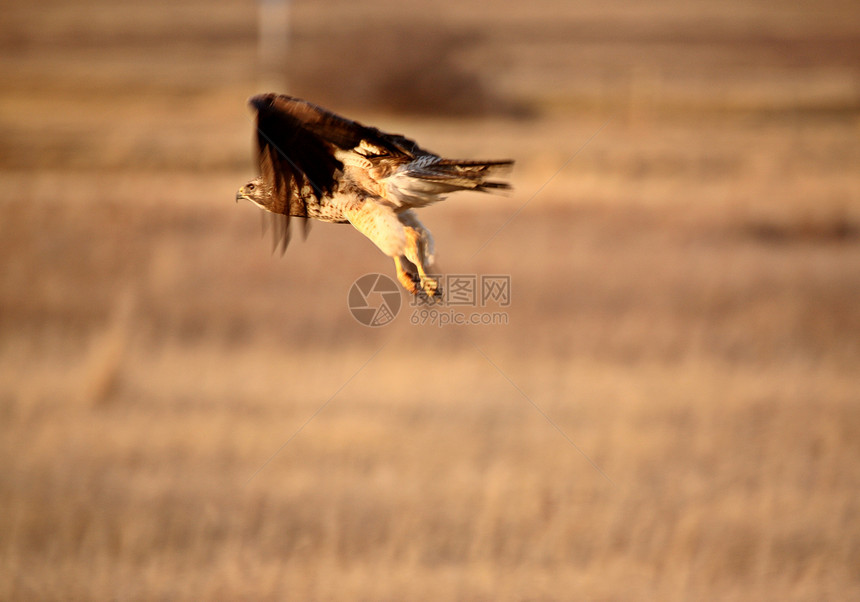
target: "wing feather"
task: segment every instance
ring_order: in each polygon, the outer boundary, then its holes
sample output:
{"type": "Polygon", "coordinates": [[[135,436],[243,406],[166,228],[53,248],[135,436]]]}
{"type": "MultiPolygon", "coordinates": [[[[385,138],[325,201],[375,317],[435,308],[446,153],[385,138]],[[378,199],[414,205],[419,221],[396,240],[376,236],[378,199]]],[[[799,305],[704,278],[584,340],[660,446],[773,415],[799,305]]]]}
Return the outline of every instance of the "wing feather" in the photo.
{"type": "Polygon", "coordinates": [[[307,202],[331,196],[337,189],[344,167],[336,155],[337,151],[356,151],[372,158],[393,158],[408,161],[421,154],[432,154],[423,150],[413,141],[403,136],[388,134],[337,115],[314,104],[291,96],[270,93],[252,96],[248,102],[257,112],[257,130],[256,134],[260,174],[274,191],[275,211],[290,216],[307,216],[307,202]]]}

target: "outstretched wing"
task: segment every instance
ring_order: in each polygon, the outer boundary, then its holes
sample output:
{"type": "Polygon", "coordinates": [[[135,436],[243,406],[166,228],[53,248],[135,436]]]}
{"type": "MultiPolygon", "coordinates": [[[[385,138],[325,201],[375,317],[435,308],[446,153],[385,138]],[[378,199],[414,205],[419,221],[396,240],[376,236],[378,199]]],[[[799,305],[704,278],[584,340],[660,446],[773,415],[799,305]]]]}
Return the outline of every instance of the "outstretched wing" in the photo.
{"type": "Polygon", "coordinates": [[[350,151],[361,148],[364,154],[410,160],[418,153],[426,153],[413,141],[400,135],[390,135],[337,115],[309,102],[289,96],[270,93],[254,96],[248,102],[257,112],[257,143],[260,174],[273,191],[273,211],[287,215],[307,216],[307,202],[317,202],[334,193],[343,174],[343,164],[336,156],[338,151],[350,151]]]}

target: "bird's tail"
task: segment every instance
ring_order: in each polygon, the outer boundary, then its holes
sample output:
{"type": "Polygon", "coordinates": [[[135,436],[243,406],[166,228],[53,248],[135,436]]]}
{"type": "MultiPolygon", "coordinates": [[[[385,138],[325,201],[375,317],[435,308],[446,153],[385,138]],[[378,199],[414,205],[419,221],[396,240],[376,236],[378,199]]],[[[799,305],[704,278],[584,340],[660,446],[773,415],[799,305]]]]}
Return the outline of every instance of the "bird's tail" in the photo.
{"type": "Polygon", "coordinates": [[[412,167],[404,174],[430,184],[437,184],[440,192],[448,192],[456,190],[497,191],[511,190],[510,184],[503,181],[489,180],[488,178],[510,170],[514,162],[510,160],[499,160],[491,161],[442,159],[426,165],[412,167]]]}

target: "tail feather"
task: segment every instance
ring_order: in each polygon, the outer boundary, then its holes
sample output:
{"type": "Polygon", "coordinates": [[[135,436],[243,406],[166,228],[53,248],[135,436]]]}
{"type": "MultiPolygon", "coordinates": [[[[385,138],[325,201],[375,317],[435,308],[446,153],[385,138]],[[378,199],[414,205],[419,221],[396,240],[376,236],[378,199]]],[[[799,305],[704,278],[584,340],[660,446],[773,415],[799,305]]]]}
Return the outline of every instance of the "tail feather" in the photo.
{"type": "Polygon", "coordinates": [[[505,182],[487,180],[486,178],[510,169],[513,164],[513,160],[505,160],[489,161],[442,159],[432,163],[409,168],[406,175],[428,182],[433,182],[450,189],[468,189],[481,191],[500,190],[510,190],[511,186],[505,182]]]}

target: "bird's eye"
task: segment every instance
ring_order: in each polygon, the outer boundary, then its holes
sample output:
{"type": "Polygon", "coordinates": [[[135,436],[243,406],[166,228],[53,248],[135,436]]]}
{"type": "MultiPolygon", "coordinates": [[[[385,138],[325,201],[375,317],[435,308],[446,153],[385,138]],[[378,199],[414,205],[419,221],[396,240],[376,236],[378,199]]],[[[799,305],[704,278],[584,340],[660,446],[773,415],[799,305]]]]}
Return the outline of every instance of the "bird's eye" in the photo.
{"type": "Polygon", "coordinates": [[[255,184],[251,183],[252,184],[248,184],[247,187],[248,190],[251,191],[255,190],[255,184]]]}

